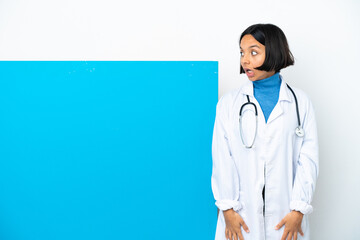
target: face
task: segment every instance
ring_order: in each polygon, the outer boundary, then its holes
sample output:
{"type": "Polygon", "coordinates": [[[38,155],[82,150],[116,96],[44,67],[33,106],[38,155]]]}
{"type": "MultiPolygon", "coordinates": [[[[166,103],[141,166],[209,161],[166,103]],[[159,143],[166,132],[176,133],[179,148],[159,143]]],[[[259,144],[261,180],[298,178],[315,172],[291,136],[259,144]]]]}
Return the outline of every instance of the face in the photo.
{"type": "Polygon", "coordinates": [[[258,42],[252,35],[248,34],[241,39],[240,45],[241,65],[249,79],[249,80],[254,81],[264,79],[269,77],[275,74],[275,70],[269,72],[255,69],[256,67],[260,67],[264,62],[265,58],[265,46],[258,42]]]}

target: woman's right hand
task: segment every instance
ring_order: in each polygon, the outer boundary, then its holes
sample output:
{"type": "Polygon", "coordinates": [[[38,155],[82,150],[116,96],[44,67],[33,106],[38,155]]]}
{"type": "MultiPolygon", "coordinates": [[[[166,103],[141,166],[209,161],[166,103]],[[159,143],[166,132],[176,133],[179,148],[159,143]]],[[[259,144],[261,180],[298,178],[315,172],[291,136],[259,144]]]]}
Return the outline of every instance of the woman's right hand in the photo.
{"type": "Polygon", "coordinates": [[[230,210],[223,211],[224,216],[226,225],[225,233],[226,239],[235,240],[244,240],[243,236],[241,232],[241,225],[248,234],[250,232],[248,227],[241,216],[235,211],[232,209],[228,209],[230,210]]]}

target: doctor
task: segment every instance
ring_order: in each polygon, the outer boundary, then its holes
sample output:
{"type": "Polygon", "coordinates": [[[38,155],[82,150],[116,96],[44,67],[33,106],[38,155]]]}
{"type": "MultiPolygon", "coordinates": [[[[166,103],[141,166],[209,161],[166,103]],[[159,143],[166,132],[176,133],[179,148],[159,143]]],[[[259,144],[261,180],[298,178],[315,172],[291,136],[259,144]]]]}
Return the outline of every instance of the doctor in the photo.
{"type": "Polygon", "coordinates": [[[219,211],[215,239],[220,240],[226,239],[265,240],[291,240],[310,239],[308,216],[312,211],[311,203],[319,170],[317,132],[314,111],[311,101],[303,91],[293,87],[289,88],[280,74],[280,70],[294,64],[294,60],[288,46],[287,40],[282,30],[273,24],[256,24],[247,28],[241,35],[240,39],[241,73],[246,73],[249,81],[240,88],[225,94],[219,101],[216,108],[216,117],[214,127],[212,147],[213,166],[211,180],[212,191],[219,211]]]}

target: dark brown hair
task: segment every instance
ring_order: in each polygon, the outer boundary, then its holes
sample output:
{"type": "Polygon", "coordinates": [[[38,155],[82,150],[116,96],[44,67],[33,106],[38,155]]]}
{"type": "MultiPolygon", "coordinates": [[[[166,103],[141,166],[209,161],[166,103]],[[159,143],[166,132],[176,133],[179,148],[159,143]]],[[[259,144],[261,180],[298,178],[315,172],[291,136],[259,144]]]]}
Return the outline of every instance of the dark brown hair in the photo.
{"type": "MultiPolygon", "coordinates": [[[[275,70],[276,73],[282,69],[294,64],[294,58],[289,48],[287,40],[285,35],[282,30],[278,27],[272,24],[254,24],[249,27],[241,34],[239,42],[239,47],[242,38],[246,35],[250,34],[260,43],[265,46],[265,59],[263,65],[254,69],[260,70],[269,71],[275,70]]],[[[245,72],[240,63],[240,74],[245,73],[245,72]]]]}

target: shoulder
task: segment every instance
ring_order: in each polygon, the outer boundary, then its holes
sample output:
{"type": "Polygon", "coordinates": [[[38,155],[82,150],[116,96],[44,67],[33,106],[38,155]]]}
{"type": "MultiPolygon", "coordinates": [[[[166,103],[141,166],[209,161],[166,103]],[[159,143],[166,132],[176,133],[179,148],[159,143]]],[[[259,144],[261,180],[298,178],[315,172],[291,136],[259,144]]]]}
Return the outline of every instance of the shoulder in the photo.
{"type": "Polygon", "coordinates": [[[311,100],[309,96],[306,92],[301,89],[296,87],[290,86],[291,88],[294,92],[296,96],[297,100],[300,106],[301,105],[307,106],[311,105],[311,100]]]}
{"type": "Polygon", "coordinates": [[[308,95],[301,89],[295,86],[291,86],[293,85],[289,86],[292,88],[296,95],[298,95],[300,97],[304,98],[309,99],[308,95]]]}
{"type": "Polygon", "coordinates": [[[248,81],[244,82],[241,86],[227,92],[218,100],[219,105],[232,105],[239,101],[245,94],[247,94],[251,95],[253,91],[253,88],[252,83],[249,79],[248,81]]]}
{"type": "Polygon", "coordinates": [[[306,93],[306,92],[301,89],[297,87],[292,85],[292,84],[287,83],[286,78],[281,74],[280,73],[280,77],[282,80],[285,84],[283,84],[288,86],[284,88],[287,88],[288,95],[290,95],[292,99],[296,97],[297,100],[299,104],[300,105],[306,104],[305,105],[311,104],[311,101],[309,97],[306,93]],[[295,95],[294,97],[292,93],[291,94],[292,90],[295,95]],[[289,88],[291,89],[288,89],[289,88]]]}
{"type": "Polygon", "coordinates": [[[298,107],[300,112],[300,116],[302,116],[302,120],[301,122],[309,121],[309,119],[315,119],[315,110],[311,100],[308,94],[304,91],[303,90],[296,87],[293,87],[291,86],[296,96],[297,101],[298,103],[298,107]]]}
{"type": "Polygon", "coordinates": [[[217,106],[218,111],[224,111],[229,110],[233,107],[237,100],[240,94],[242,86],[238,88],[234,89],[225,93],[218,101],[217,106]]]}

